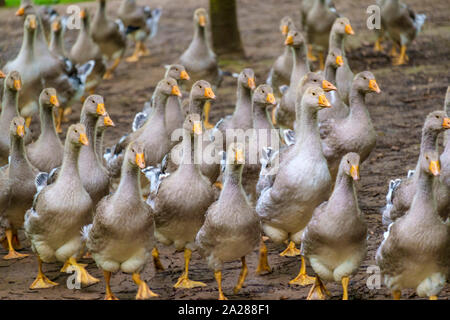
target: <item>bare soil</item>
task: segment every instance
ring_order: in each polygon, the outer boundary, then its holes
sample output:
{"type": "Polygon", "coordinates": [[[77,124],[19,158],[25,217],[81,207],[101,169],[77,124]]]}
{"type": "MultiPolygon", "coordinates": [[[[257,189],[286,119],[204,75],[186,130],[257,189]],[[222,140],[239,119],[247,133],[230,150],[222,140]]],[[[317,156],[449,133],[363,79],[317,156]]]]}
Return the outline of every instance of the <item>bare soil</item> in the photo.
{"type": "MultiPolygon", "coordinates": [[[[407,51],[411,61],[407,66],[393,67],[387,54],[372,51],[375,33],[366,28],[366,8],[374,1],[367,0],[353,1],[335,0],[337,10],[350,19],[356,35],[348,40],[347,57],[354,73],[367,70],[374,72],[383,94],[368,96],[368,108],[378,133],[377,147],[362,167],[358,196],[369,228],[368,254],[359,271],[350,281],[349,299],[390,299],[390,294],[384,285],[379,289],[369,289],[366,284],[368,276],[367,267],[375,264],[375,252],[383,237],[380,209],[385,205],[385,197],[389,180],[406,174],[408,169],[414,168],[419,151],[421,129],[425,116],[431,111],[442,108],[445,92],[450,80],[449,66],[450,44],[449,6],[447,0],[408,0],[408,4],[417,12],[428,14],[424,30],[407,51]]],[[[164,73],[163,65],[173,63],[188,45],[192,35],[192,14],[196,7],[208,7],[208,0],[155,0],[138,2],[164,8],[158,35],[149,45],[152,54],[135,64],[123,63],[118,67],[115,78],[100,85],[97,92],[105,97],[107,109],[117,126],[105,133],[105,146],[111,145],[131,128],[132,117],[150,97],[155,86],[164,73]]],[[[255,69],[257,83],[264,82],[273,61],[282,51],[282,40],[277,28],[282,15],[290,15],[299,22],[298,0],[238,0],[239,23],[247,56],[245,60],[221,60],[222,69],[237,72],[246,66],[255,69]]],[[[269,243],[269,260],[274,272],[256,277],[257,248],[247,257],[249,273],[245,286],[237,296],[231,293],[240,272],[240,261],[226,264],[223,274],[225,294],[231,299],[305,299],[310,287],[292,287],[287,284],[299,272],[300,262],[298,257],[290,258],[278,256],[284,248],[269,243]]],[[[102,299],[105,293],[104,282],[79,290],[69,290],[66,286],[67,274],[60,273],[58,264],[44,265],[44,271],[50,279],[59,283],[58,287],[36,291],[28,289],[37,272],[37,263],[22,234],[26,249],[21,251],[32,256],[16,261],[0,260],[0,299],[102,299]]],[[[207,287],[188,290],[177,290],[172,287],[183,270],[183,253],[159,245],[165,271],[156,273],[151,262],[145,269],[142,276],[161,299],[217,299],[217,287],[212,273],[197,253],[193,254],[190,269],[191,279],[206,282],[207,287]]],[[[21,20],[14,16],[14,9],[0,9],[0,67],[15,56],[19,50],[23,31],[21,20]]],[[[218,92],[218,98],[211,112],[213,122],[232,112],[235,100],[235,79],[227,78],[218,92]]],[[[129,275],[119,273],[112,277],[112,291],[121,299],[134,299],[137,289],[129,275]]],[[[102,273],[92,260],[83,260],[92,275],[102,279],[102,273]]],[[[340,299],[342,292],[340,284],[326,284],[332,295],[331,299],[340,299]]],[[[72,124],[78,120],[81,104],[78,104],[70,118],[72,124]]],[[[108,1],[111,15],[115,16],[119,1],[108,1]]],[[[449,285],[440,294],[440,299],[450,299],[449,285]]],[[[419,299],[413,290],[403,293],[404,298],[419,299]]],[[[68,44],[73,43],[75,35],[72,30],[67,33],[68,44]]],[[[94,2],[81,4],[92,9],[96,6],[94,2]]],[[[64,6],[56,6],[60,14],[65,11],[64,6]]],[[[308,266],[308,273],[312,275],[314,271],[308,266]]],[[[131,45],[126,55],[132,54],[131,45]]],[[[70,124],[64,124],[64,132],[70,124]]],[[[2,248],[0,255],[6,254],[2,248]]]]}

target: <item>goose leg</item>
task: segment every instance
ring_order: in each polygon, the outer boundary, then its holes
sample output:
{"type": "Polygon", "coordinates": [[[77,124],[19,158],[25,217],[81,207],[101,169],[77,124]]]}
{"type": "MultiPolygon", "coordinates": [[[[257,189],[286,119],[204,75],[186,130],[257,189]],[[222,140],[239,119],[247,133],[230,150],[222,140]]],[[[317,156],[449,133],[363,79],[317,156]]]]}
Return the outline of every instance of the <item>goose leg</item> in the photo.
{"type": "Polygon", "coordinates": [[[392,44],[392,47],[389,53],[389,55],[393,57],[396,57],[400,54],[397,52],[396,45],[394,44],[392,44]]]}
{"type": "Polygon", "coordinates": [[[259,258],[259,262],[256,271],[257,274],[259,274],[264,271],[271,272],[271,269],[268,263],[267,248],[267,247],[264,242],[263,238],[261,238],[260,245],[259,258]]]}
{"type": "Polygon", "coordinates": [[[301,254],[301,266],[300,271],[296,278],[295,278],[288,283],[290,284],[303,285],[303,286],[311,284],[315,282],[314,277],[311,277],[307,275],[306,270],[306,265],[304,257],[301,254]]]}
{"type": "Polygon", "coordinates": [[[157,271],[163,271],[164,269],[164,268],[160,260],[159,256],[159,252],[157,248],[155,246],[152,251],[152,255],[155,269],[157,271]]]}
{"type": "Polygon", "coordinates": [[[393,65],[401,65],[406,64],[409,58],[407,57],[406,52],[406,46],[402,44],[400,54],[398,58],[394,61],[393,65]]]}
{"type": "Polygon", "coordinates": [[[392,292],[393,300],[400,300],[401,298],[401,290],[395,290],[392,292]]]}
{"type": "Polygon", "coordinates": [[[290,241],[287,247],[284,251],[280,253],[280,256],[287,256],[291,257],[295,256],[300,255],[300,250],[295,247],[295,243],[292,241],[290,241]]]}
{"type": "Polygon", "coordinates": [[[438,300],[438,297],[435,295],[431,296],[430,295],[429,300],[438,300]]]}
{"type": "Polygon", "coordinates": [[[104,81],[105,80],[108,80],[113,78],[113,73],[120,63],[121,59],[122,58],[116,58],[114,61],[113,65],[107,70],[103,76],[104,81]]]}
{"type": "Polygon", "coordinates": [[[308,47],[307,58],[311,61],[317,61],[317,57],[314,56],[312,52],[312,45],[308,45],[308,47]]]}
{"type": "Polygon", "coordinates": [[[110,284],[111,272],[105,271],[103,271],[105,280],[106,286],[105,300],[119,300],[112,292],[110,286],[110,284]]]}
{"type": "Polygon", "coordinates": [[[127,62],[137,62],[139,60],[140,42],[141,41],[137,41],[135,45],[135,48],[133,53],[132,56],[131,56],[127,58],[126,59],[127,62]]]}
{"type": "Polygon", "coordinates": [[[343,289],[343,296],[342,300],[348,300],[348,291],[349,277],[347,276],[343,276],[345,277],[342,277],[341,281],[343,289]]]}
{"type": "Polygon", "coordinates": [[[137,273],[133,273],[132,278],[136,285],[138,285],[138,292],[136,296],[137,301],[138,300],[145,300],[154,297],[158,297],[159,295],[151,291],[145,281],[141,280],[140,275],[137,273]]]}
{"type": "Polygon", "coordinates": [[[72,257],[67,260],[65,264],[61,270],[61,272],[65,272],[75,270],[76,276],[76,281],[81,284],[85,286],[88,286],[99,282],[99,279],[96,278],[90,275],[85,268],[88,265],[84,264],[79,264],[74,257],[72,257]]]}
{"type": "Polygon", "coordinates": [[[9,229],[5,231],[8,247],[9,253],[3,257],[4,260],[21,259],[26,257],[30,255],[27,254],[23,254],[16,252],[13,246],[13,233],[11,229],[9,229]]]}
{"type": "Polygon", "coordinates": [[[382,37],[378,37],[375,43],[374,47],[374,51],[379,52],[383,52],[384,50],[384,49],[381,43],[382,41],[382,37]]]}
{"type": "Polygon", "coordinates": [[[150,54],[150,52],[148,48],[146,47],[144,42],[142,41],[140,41],[139,52],[138,51],[139,56],[149,56],[150,54]]]}
{"type": "Polygon", "coordinates": [[[42,262],[39,256],[37,257],[38,261],[38,274],[36,278],[29,288],[32,289],[38,289],[49,288],[55,286],[59,285],[58,284],[48,279],[44,274],[42,270],[42,262]]]}
{"type": "Polygon", "coordinates": [[[309,292],[307,298],[307,300],[325,300],[326,296],[329,296],[330,294],[318,276],[316,276],[315,279],[314,283],[309,292]]]}
{"type": "Polygon", "coordinates": [[[276,107],[273,107],[271,114],[271,119],[274,126],[277,124],[276,115],[276,107]]]}
{"type": "Polygon", "coordinates": [[[204,125],[206,129],[210,129],[214,127],[214,125],[209,122],[209,114],[211,106],[211,102],[209,101],[207,101],[204,105],[204,125]]]}
{"type": "Polygon", "coordinates": [[[218,285],[219,296],[219,300],[228,300],[224,295],[222,289],[222,273],[219,269],[219,271],[215,271],[214,274],[216,281],[218,285]]]}
{"type": "Polygon", "coordinates": [[[189,265],[192,253],[191,249],[185,248],[184,252],[185,266],[185,270],[176,283],[175,285],[174,283],[174,288],[181,288],[190,289],[196,287],[201,287],[206,286],[206,284],[202,282],[190,280],[188,277],[189,265]]]}
{"type": "Polygon", "coordinates": [[[27,128],[29,128],[31,124],[32,118],[33,117],[29,116],[25,118],[25,124],[27,128]]]}
{"type": "Polygon", "coordinates": [[[248,270],[245,259],[245,256],[241,258],[242,265],[242,269],[238,280],[237,284],[234,289],[234,293],[237,294],[240,290],[242,287],[246,277],[248,273],[248,270]]]}
{"type": "Polygon", "coordinates": [[[324,57],[324,53],[325,52],[321,51],[319,53],[319,64],[320,70],[324,70],[325,66],[324,60],[325,61],[324,57]]]}

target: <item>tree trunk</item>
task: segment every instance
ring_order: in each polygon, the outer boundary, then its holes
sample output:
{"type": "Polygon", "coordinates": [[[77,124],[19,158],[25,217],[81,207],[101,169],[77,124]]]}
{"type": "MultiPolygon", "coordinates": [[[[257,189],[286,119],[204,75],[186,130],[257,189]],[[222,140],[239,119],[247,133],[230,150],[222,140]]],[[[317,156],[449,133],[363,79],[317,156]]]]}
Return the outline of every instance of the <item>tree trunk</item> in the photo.
{"type": "Polygon", "coordinates": [[[210,15],[212,35],[213,48],[216,54],[224,56],[243,57],[245,54],[242,44],[237,19],[237,11],[236,0],[210,0],[210,15]]]}

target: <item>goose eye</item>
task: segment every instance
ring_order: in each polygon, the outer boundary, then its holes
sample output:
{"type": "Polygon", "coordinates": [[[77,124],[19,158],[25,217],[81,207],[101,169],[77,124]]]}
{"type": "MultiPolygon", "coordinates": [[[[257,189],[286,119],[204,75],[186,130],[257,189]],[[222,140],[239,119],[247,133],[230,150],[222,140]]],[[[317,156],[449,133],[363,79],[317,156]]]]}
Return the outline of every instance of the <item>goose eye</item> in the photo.
{"type": "Polygon", "coordinates": [[[317,82],[317,79],[312,80],[315,82],[317,82]]]}
{"type": "Polygon", "coordinates": [[[440,118],[438,115],[434,116],[438,119],[440,118]]]}
{"type": "Polygon", "coordinates": [[[311,94],[314,96],[317,94],[314,92],[311,94]]]}
{"type": "Polygon", "coordinates": [[[73,131],[76,133],[78,133],[78,130],[76,129],[73,131]]]}

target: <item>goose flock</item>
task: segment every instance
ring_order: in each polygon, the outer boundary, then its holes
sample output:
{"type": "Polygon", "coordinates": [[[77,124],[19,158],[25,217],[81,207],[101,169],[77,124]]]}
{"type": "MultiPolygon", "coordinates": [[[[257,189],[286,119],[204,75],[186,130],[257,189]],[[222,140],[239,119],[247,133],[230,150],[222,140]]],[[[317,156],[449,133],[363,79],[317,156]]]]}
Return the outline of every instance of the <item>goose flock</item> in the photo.
{"type": "MultiPolygon", "coordinates": [[[[16,15],[23,17],[24,29],[21,49],[15,57],[0,68],[3,88],[0,121],[0,234],[0,240],[8,252],[2,259],[21,259],[29,256],[21,252],[18,231],[23,229],[37,260],[37,277],[28,288],[39,290],[59,285],[44,274],[44,264],[60,263],[62,272],[75,270],[77,282],[83,286],[93,285],[101,281],[88,273],[80,258],[91,258],[103,272],[106,289],[105,299],[117,300],[110,286],[111,278],[118,270],[130,275],[138,288],[136,299],[147,299],[158,296],[140,276],[150,259],[157,271],[165,269],[159,258],[158,246],[173,246],[184,253],[184,271],[172,287],[183,290],[207,285],[189,278],[189,265],[193,251],[198,251],[214,274],[220,300],[226,299],[222,286],[222,269],[226,262],[241,260],[242,269],[234,290],[236,295],[243,286],[248,272],[246,256],[259,246],[258,274],[271,272],[266,241],[287,245],[281,256],[300,256],[300,272],[288,283],[294,287],[311,285],[307,299],[326,299],[330,294],[325,285],[330,282],[340,282],[343,292],[342,299],[347,301],[350,278],[357,273],[367,254],[367,225],[358,203],[357,182],[361,179],[360,170],[376,145],[377,134],[366,105],[366,95],[380,94],[381,90],[372,72],[364,71],[354,74],[345,55],[345,39],[355,34],[349,19],[339,14],[331,0],[299,0],[301,19],[298,28],[291,17],[282,17],[279,30],[284,41],[282,53],[275,61],[264,84],[257,84],[253,70],[245,67],[238,75],[221,70],[208,38],[210,19],[207,10],[200,8],[193,13],[194,35],[188,47],[173,64],[167,65],[164,77],[158,82],[151,98],[135,116],[130,131],[108,148],[103,147],[104,132],[115,126],[103,97],[97,93],[98,84],[114,77],[115,70],[122,61],[133,63],[153,53],[145,46],[156,35],[162,9],[138,5],[135,0],[123,0],[114,19],[107,14],[105,0],[99,0],[93,19],[86,8],[78,13],[81,24],[76,41],[68,52],[64,44],[67,19],[52,8],[33,5],[31,1],[22,0],[16,15]],[[234,112],[214,124],[210,122],[209,113],[224,77],[235,77],[237,97],[234,112]],[[70,124],[63,144],[58,135],[74,104],[82,100],[80,123],[70,124]],[[39,114],[40,134],[35,139],[29,127],[39,114]],[[135,42],[132,55],[124,59],[128,42],[135,42]],[[320,70],[313,71],[311,61],[318,60],[320,70]],[[243,133],[244,139],[229,135],[230,131],[243,133]],[[315,275],[307,275],[307,261],[315,275]]],[[[444,108],[431,112],[424,120],[420,152],[415,170],[403,177],[390,182],[382,215],[385,228],[384,239],[376,253],[376,262],[394,299],[400,299],[402,289],[414,289],[421,298],[437,299],[450,273],[450,146],[450,86],[445,97],[444,108]]],[[[392,40],[393,65],[408,63],[407,47],[418,34],[425,19],[399,0],[379,0],[383,22],[374,50],[383,50],[382,41],[392,40]]]]}

